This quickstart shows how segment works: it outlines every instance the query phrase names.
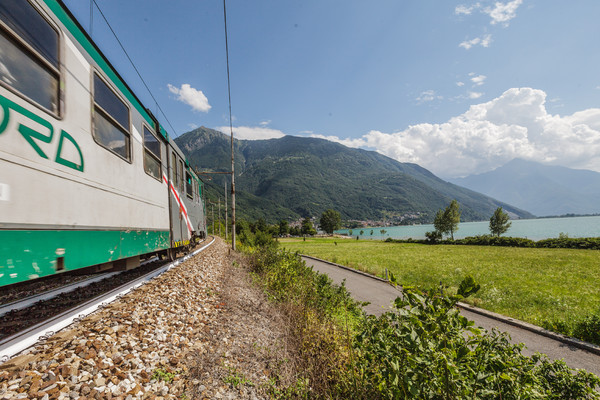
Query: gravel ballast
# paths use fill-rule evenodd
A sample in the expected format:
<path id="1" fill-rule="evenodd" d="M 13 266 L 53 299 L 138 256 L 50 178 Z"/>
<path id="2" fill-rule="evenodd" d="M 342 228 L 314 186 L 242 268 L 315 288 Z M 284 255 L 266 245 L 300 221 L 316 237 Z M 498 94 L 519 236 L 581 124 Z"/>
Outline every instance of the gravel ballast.
<path id="1" fill-rule="evenodd" d="M 31 348 L 0 366 L 0 399 L 164 399 L 265 398 L 275 376 L 280 380 L 292 375 L 289 367 L 279 361 L 287 358 L 285 344 L 286 332 L 280 314 L 271 307 L 260 291 L 253 286 L 247 273 L 222 240 L 218 239 L 208 249 L 88 317 Z"/>

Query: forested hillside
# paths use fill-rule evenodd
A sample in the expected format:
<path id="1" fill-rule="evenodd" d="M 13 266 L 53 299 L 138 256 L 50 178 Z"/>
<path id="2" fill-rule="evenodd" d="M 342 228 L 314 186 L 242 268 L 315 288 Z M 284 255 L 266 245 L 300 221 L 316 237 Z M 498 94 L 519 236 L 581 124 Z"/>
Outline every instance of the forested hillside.
<path id="1" fill-rule="evenodd" d="M 443 181 L 425 169 L 415 164 L 401 163 L 375 152 L 349 148 L 340 144 L 321 139 L 286 136 L 279 139 L 260 140 L 254 141 L 234 140 L 238 215 L 250 218 L 262 217 L 271 222 L 284 218 L 291 219 L 307 216 L 317 216 L 329 208 L 337 209 L 345 220 L 387 220 L 394 223 L 407 222 L 431 222 L 438 209 L 445 207 L 454 198 L 460 203 L 463 221 L 488 219 L 499 205 L 517 217 L 531 217 L 528 213 L 467 189 Z M 230 152 L 231 146 L 230 138 L 219 132 L 202 127 L 181 136 L 175 140 L 185 153 L 193 166 L 199 171 L 228 171 L 231 164 Z M 212 175 L 212 181 L 207 186 L 223 191 L 223 181 L 230 179 L 225 175 Z"/>

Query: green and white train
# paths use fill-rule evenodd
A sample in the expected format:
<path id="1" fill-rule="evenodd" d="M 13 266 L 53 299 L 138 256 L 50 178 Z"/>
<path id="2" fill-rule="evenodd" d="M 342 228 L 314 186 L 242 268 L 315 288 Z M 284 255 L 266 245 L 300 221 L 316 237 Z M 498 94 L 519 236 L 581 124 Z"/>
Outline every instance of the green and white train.
<path id="1" fill-rule="evenodd" d="M 206 234 L 205 211 L 202 196 L 202 183 L 192 171 L 183 154 L 150 112 L 143 105 L 60 0 L 0 0 L 0 287 L 61 272 L 93 266 L 104 269 L 110 267 L 131 268 L 146 254 L 159 254 L 171 257 L 176 251 L 190 246 Z"/>

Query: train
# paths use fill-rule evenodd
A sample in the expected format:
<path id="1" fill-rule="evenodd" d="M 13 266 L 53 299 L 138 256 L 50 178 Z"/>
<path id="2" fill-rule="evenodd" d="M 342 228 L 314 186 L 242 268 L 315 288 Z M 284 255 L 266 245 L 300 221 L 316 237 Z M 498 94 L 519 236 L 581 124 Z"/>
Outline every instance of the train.
<path id="1" fill-rule="evenodd" d="M 61 0 L 1 0 L 0 5 L 0 287 L 70 271 L 85 269 L 133 268 L 150 255 L 172 258 L 180 251 L 188 249 L 206 235 L 206 212 L 203 197 L 203 183 L 166 130 L 143 104 Z"/>

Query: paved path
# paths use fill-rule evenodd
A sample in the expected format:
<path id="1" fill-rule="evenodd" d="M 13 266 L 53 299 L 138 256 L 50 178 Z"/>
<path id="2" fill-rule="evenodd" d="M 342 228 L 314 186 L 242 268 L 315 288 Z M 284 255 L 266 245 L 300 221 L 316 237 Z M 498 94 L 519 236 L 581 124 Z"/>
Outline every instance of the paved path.
<path id="1" fill-rule="evenodd" d="M 551 359 L 563 359 L 571 367 L 586 370 L 600 376 L 600 356 L 564 343 L 500 321 L 466 310 L 461 309 L 461 313 L 469 319 L 474 321 L 477 325 L 488 330 L 494 327 L 509 334 L 513 343 L 525 343 L 526 347 L 522 353 L 529 355 L 539 352 L 547 355 Z M 345 279 L 345 286 L 355 299 L 359 301 L 367 301 L 372 303 L 364 308 L 368 313 L 379 315 L 390 309 L 391 302 L 400 294 L 399 290 L 386 283 L 352 271 L 319 261 L 303 257 L 307 265 L 322 273 L 328 274 L 334 282 L 339 284 Z"/>

